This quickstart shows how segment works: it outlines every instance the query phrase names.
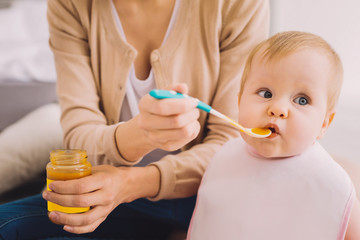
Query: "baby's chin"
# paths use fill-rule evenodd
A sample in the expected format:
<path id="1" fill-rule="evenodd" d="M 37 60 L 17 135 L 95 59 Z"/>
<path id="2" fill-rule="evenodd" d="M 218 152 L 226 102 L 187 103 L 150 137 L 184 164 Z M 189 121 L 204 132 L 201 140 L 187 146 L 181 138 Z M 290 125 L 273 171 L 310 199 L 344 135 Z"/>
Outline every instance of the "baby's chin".
<path id="1" fill-rule="evenodd" d="M 275 146 L 269 146 L 263 147 L 255 146 L 251 146 L 255 153 L 262 157 L 272 159 L 285 158 L 294 156 L 298 154 L 300 154 L 296 152 L 287 152 L 280 149 Z"/>
<path id="2" fill-rule="evenodd" d="M 268 158 L 280 158 L 287 157 L 291 156 L 291 153 L 284 152 L 283 149 L 276 144 L 259 142 L 255 139 L 253 139 L 249 138 L 245 140 L 247 143 L 251 152 L 252 152 L 261 157 Z"/>

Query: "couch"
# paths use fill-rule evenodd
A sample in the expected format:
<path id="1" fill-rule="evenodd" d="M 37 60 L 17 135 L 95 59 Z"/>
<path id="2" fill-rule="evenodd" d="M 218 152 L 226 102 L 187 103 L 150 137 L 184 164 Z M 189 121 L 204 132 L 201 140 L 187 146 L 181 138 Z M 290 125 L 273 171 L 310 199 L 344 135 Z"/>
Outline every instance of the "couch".
<path id="1" fill-rule="evenodd" d="M 49 152 L 55 148 L 62 148 L 62 133 L 59 121 L 60 111 L 57 101 L 55 87 L 55 81 L 56 77 L 52 54 L 48 45 L 48 30 L 46 18 L 46 0 L 28 0 L 24 1 L 14 0 L 0 0 L 0 113 L 0 203 L 6 202 L 41 192 L 45 182 L 45 167 L 49 159 Z"/>
<path id="2" fill-rule="evenodd" d="M 0 177 L 0 203 L 6 202 L 41 192 L 45 184 L 46 179 L 45 172 L 45 167 L 49 159 L 49 152 L 53 149 L 62 148 L 62 133 L 59 120 L 60 116 L 60 110 L 57 101 L 55 89 L 55 83 L 41 82 L 22 82 L 11 80 L 0 80 Z"/>

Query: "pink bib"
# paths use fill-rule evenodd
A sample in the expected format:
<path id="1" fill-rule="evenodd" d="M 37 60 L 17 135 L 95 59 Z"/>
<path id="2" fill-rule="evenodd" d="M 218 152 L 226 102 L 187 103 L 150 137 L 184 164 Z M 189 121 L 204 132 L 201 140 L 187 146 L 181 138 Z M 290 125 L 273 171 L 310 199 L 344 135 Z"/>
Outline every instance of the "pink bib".
<path id="1" fill-rule="evenodd" d="M 188 232 L 188 239 L 195 240 L 229 240 L 233 239 L 250 240 L 343 240 L 355 196 L 354 188 L 348 175 L 317 142 L 301 155 L 288 158 L 276 159 L 266 159 L 251 153 L 247 148 L 245 143 L 240 137 L 227 142 L 214 157 L 210 163 L 201 184 L 195 209 Z"/>

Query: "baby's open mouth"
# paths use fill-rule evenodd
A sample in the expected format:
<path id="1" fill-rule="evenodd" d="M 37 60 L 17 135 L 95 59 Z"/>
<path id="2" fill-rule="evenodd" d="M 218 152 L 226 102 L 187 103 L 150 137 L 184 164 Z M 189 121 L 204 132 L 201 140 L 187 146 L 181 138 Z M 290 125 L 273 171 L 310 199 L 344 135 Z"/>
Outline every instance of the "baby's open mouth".
<path id="1" fill-rule="evenodd" d="M 265 128 L 269 129 L 271 131 L 271 135 L 268 137 L 274 137 L 280 134 L 280 132 L 278 126 L 275 124 L 267 124 Z"/>

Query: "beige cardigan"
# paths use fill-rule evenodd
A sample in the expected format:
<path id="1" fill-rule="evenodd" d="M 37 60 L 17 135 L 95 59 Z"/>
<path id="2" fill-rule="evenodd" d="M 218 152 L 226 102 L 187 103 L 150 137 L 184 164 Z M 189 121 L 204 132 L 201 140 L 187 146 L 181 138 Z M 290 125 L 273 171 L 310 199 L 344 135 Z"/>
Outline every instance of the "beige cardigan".
<path id="1" fill-rule="evenodd" d="M 122 158 L 117 149 L 115 141 L 115 129 L 119 122 L 119 116 L 125 93 L 127 80 L 131 66 L 137 54 L 136 50 L 121 38 L 112 13 L 110 0 L 48 0 L 48 17 L 50 32 L 50 45 L 55 57 L 57 76 L 57 90 L 62 112 L 61 122 L 64 133 L 64 143 L 66 148 L 78 148 L 87 150 L 90 161 L 94 164 L 132 165 L 136 163 Z M 237 97 L 244 60 L 252 47 L 268 36 L 269 12 L 268 2 L 264 0 L 182 0 L 178 12 L 178 17 L 168 38 L 159 49 L 152 51 L 150 60 L 158 89 L 174 83 L 185 82 L 189 87 L 189 95 L 200 99 L 233 119 L 237 119 Z M 219 119 L 202 112 L 200 118 L 201 130 L 197 138 L 183 148 L 179 155 L 169 155 L 154 163 L 161 173 L 161 182 L 159 194 L 152 200 L 192 196 L 196 192 L 208 162 L 218 148 L 228 140 L 239 135 L 238 130 Z"/>

